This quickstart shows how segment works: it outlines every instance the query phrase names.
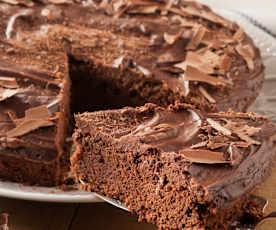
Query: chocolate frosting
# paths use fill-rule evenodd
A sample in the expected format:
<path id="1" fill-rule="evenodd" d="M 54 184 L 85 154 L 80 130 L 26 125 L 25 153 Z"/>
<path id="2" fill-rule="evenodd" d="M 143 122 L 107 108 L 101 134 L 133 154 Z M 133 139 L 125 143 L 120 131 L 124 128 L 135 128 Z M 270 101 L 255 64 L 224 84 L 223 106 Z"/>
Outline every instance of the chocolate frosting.
<path id="1" fill-rule="evenodd" d="M 181 101 L 191 103 L 202 109 L 211 110 L 224 109 L 237 104 L 240 96 L 246 94 L 256 96 L 257 86 L 262 83 L 263 67 L 259 52 L 244 32 L 235 24 L 215 14 L 207 7 L 191 1 L 179 1 L 169 5 L 161 1 L 125 1 L 111 2 L 105 1 L 87 2 L 87 4 L 74 3 L 62 4 L 54 4 L 50 1 L 36 2 L 27 5 L 21 2 L 15 5 L 0 3 L 0 76 L 6 79 L 15 80 L 18 87 L 14 89 L 8 89 L 1 86 L 0 92 L 3 97 L 0 102 L 0 132 L 1 153 L 29 155 L 21 148 L 33 148 L 35 152 L 39 152 L 41 147 L 46 154 L 43 159 L 52 160 L 63 150 L 65 139 L 68 134 L 65 130 L 66 122 L 58 117 L 68 117 L 69 109 L 64 104 L 65 99 L 64 92 L 69 83 L 68 69 L 68 57 L 98 66 L 102 65 L 114 71 L 128 71 L 141 77 L 162 84 L 162 88 L 179 97 Z M 45 127 L 46 122 L 39 121 L 43 126 L 39 127 L 37 122 L 27 129 L 30 131 L 21 136 L 8 137 L 7 132 L 18 127 L 17 119 L 24 119 L 27 110 L 39 106 L 46 106 L 50 112 L 53 125 Z M 176 144 L 182 146 L 183 137 L 188 144 L 190 138 L 185 139 L 186 132 L 181 129 L 169 128 L 168 132 L 174 132 L 181 133 L 181 138 L 172 143 L 172 138 L 165 137 L 165 143 L 171 143 L 169 148 L 174 150 Z M 184 123 L 191 128 L 191 139 L 196 133 L 196 127 L 191 114 Z M 161 118 L 160 123 L 169 126 L 179 124 L 169 123 Z M 238 105 L 236 109 L 245 109 L 250 103 Z M 199 56 L 205 57 L 195 61 L 194 58 Z"/>
<path id="2" fill-rule="evenodd" d="M 104 63 L 108 66 L 130 68 L 129 63 L 132 63 L 133 70 L 144 75 L 153 77 L 164 82 L 174 92 L 184 96 L 186 102 L 199 103 L 207 107 L 211 107 L 208 97 L 200 92 L 198 81 L 218 104 L 222 100 L 228 100 L 228 95 L 235 91 L 234 95 L 242 93 L 236 87 L 241 75 L 245 79 L 258 76 L 263 73 L 263 68 L 259 53 L 245 33 L 234 23 L 220 17 L 212 12 L 208 7 L 189 1 L 183 1 L 167 6 L 161 2 L 152 2 L 120 1 L 116 4 L 103 1 L 102 2 L 83 6 L 79 4 L 55 5 L 45 5 L 35 4 L 30 8 L 2 5 L 3 16 L 1 28 L 4 40 L 8 38 L 15 43 L 28 44 L 37 49 L 37 45 L 46 44 L 48 48 L 57 50 L 64 49 L 76 58 L 95 63 Z M 223 89 L 211 86 L 222 80 L 230 81 L 234 84 L 223 85 Z M 193 56 L 188 54 L 196 54 L 205 58 L 195 61 L 186 58 Z M 191 65 L 199 71 L 191 73 L 185 67 Z M 170 35 L 172 43 L 165 41 Z M 250 68 L 245 65 L 250 62 Z M 200 72 L 207 72 L 204 76 Z M 192 99 L 197 96 L 197 101 Z M 10 32 L 8 37 L 6 32 Z"/>
<path id="3" fill-rule="evenodd" d="M 192 110 L 189 110 L 178 113 L 176 113 L 169 111 L 164 111 L 156 112 L 154 116 L 149 120 L 141 124 L 130 134 L 139 137 L 142 142 L 159 148 L 165 151 L 178 151 L 190 145 L 192 139 L 193 139 L 197 136 L 201 122 L 201 119 L 197 113 Z"/>

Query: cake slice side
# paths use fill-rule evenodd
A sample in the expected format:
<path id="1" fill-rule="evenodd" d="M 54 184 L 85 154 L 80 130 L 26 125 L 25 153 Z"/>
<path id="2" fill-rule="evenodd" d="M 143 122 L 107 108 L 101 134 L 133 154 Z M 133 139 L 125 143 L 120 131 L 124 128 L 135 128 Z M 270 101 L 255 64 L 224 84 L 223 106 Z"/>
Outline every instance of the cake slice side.
<path id="1" fill-rule="evenodd" d="M 1 97 L 0 106 L 0 174 L 1 179 L 14 181 L 26 184 L 36 184 L 48 186 L 53 186 L 61 183 L 65 173 L 69 171 L 69 152 L 68 145 L 65 141 L 70 135 L 72 131 L 71 125 L 70 104 L 70 81 L 68 72 L 67 59 L 66 53 L 61 50 L 50 50 L 37 44 L 28 45 L 17 41 L 0 41 L 0 73 L 1 77 L 0 82 Z"/>
<path id="2" fill-rule="evenodd" d="M 77 128 L 74 134 L 74 139 L 76 146 L 76 151 L 71 158 L 72 168 L 77 180 L 84 183 L 83 190 L 94 191 L 103 195 L 124 201 L 126 206 L 133 212 L 138 214 L 140 220 L 144 220 L 156 224 L 161 229 L 226 229 L 235 220 L 242 216 L 250 208 L 248 194 L 260 183 L 266 178 L 274 163 L 276 146 L 275 141 L 275 127 L 262 118 L 256 118 L 252 115 L 228 113 L 214 114 L 201 114 L 192 107 L 180 105 L 171 107 L 167 110 L 151 104 L 142 107 L 102 112 L 86 113 L 76 116 Z M 229 120 L 239 127 L 251 126 L 250 140 L 242 140 L 233 133 L 225 135 L 225 130 L 236 129 L 227 125 Z M 255 144 L 250 144 L 251 138 L 255 140 Z M 215 129 L 207 121 L 211 122 Z M 229 128 L 220 129 L 225 126 Z"/>

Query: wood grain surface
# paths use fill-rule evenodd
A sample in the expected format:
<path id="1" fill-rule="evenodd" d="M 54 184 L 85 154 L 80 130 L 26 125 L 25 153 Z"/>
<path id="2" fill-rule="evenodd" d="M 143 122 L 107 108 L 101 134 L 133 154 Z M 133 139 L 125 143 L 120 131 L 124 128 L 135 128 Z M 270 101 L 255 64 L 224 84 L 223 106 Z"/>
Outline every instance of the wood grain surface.
<path id="1" fill-rule="evenodd" d="M 106 203 L 73 204 L 55 203 L 48 203 L 28 201 L 18 200 L 14 199 L 0 198 L 0 212 L 8 212 L 10 216 L 9 218 L 10 230 L 139 230 L 157 230 L 154 226 L 144 223 L 138 223 L 136 217 L 125 211 L 121 210 Z"/>

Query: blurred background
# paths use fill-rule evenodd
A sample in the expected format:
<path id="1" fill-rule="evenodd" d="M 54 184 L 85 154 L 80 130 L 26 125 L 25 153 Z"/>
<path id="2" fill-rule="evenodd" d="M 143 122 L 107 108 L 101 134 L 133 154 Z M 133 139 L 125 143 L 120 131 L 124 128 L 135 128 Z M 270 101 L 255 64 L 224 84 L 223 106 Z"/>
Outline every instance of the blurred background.
<path id="1" fill-rule="evenodd" d="M 214 8 L 222 9 L 226 9 L 237 10 L 250 16 L 261 22 L 263 24 L 276 34 L 276 1 L 274 0 L 239 0 L 241 1 L 233 0 L 199 0 L 199 2 L 203 3 L 210 6 Z"/>

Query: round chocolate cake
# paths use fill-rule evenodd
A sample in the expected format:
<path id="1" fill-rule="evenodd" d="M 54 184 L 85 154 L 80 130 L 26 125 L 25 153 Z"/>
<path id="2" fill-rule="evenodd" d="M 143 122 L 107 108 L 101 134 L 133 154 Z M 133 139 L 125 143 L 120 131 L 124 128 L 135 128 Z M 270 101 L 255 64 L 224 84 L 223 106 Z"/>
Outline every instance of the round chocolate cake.
<path id="1" fill-rule="evenodd" d="M 74 114 L 104 110 L 120 109 L 126 106 L 130 107 L 143 106 L 147 103 L 154 103 L 155 108 L 164 108 L 175 105 L 182 107 L 184 103 L 204 115 L 229 110 L 245 112 L 258 95 L 264 81 L 264 68 L 260 53 L 246 33 L 236 24 L 216 14 L 206 6 L 193 1 L 155 0 L 111 0 L 65 1 L 46 0 L 32 1 L 28 0 L 20 1 L 14 0 L 12 4 L 0 3 L 0 178 L 23 183 L 50 186 L 62 184 L 70 171 L 70 153 L 73 142 L 71 137 L 75 126 Z M 237 163 L 226 153 L 228 145 L 221 144 L 214 149 L 202 144 L 203 152 L 218 157 L 219 152 L 225 155 L 221 167 L 228 172 L 237 172 L 244 176 L 240 186 L 249 178 L 259 178 L 235 196 L 233 200 L 220 192 L 203 189 L 201 182 L 195 183 L 198 191 L 203 192 L 193 204 L 195 209 L 206 208 L 197 204 L 208 201 L 207 209 L 201 212 L 206 215 L 211 213 L 209 225 L 202 221 L 200 211 L 183 213 L 184 218 L 177 217 L 176 224 L 170 227 L 174 229 L 187 228 L 202 229 L 207 226 L 217 229 L 226 221 L 225 227 L 242 213 L 232 214 L 248 203 L 245 194 L 266 178 L 275 158 L 275 142 L 270 138 L 276 128 L 264 119 L 248 115 L 239 127 L 242 133 L 227 133 L 223 117 L 208 126 L 216 130 L 209 136 L 216 136 L 222 133 L 230 139 L 241 143 L 234 148 L 241 148 L 245 156 L 238 156 Z M 79 148 L 72 158 L 76 178 L 98 176 L 89 176 L 95 165 L 83 164 L 82 160 L 94 157 L 88 146 L 95 144 L 96 148 L 102 148 L 103 154 L 111 154 L 104 147 L 111 143 L 102 144 L 101 135 L 85 138 L 85 127 L 79 125 L 74 142 L 79 147 L 82 142 L 88 149 Z M 170 208 L 161 215 L 148 209 L 141 203 L 131 205 L 130 197 L 118 196 L 118 191 L 109 192 L 104 194 L 128 201 L 132 211 L 138 213 L 140 218 L 159 225 L 160 228 L 168 229 L 173 218 L 169 214 L 170 222 L 163 219 Z M 245 177 L 244 174 L 260 156 L 259 145 L 270 164 L 256 164 L 258 175 Z M 183 178 L 187 188 L 192 188 L 191 174 L 178 170 L 175 178 Z M 105 130 L 117 123 L 110 118 L 111 124 L 105 122 L 105 114 L 101 121 Z M 220 221 L 214 217 L 218 207 L 227 210 L 226 215 L 219 215 Z M 187 167 L 195 162 L 180 157 L 180 162 Z M 160 132 L 167 130 L 174 137 L 178 135 L 178 129 L 168 130 L 162 126 Z M 108 167 L 104 158 L 100 158 L 98 163 L 103 167 Z M 164 157 L 160 163 L 166 164 L 174 160 Z M 193 220 L 195 224 L 188 224 L 190 215 L 197 215 Z M 101 193 L 100 185 L 96 188 L 89 184 L 89 188 Z M 210 192 L 211 197 L 201 200 L 203 194 Z M 249 119 L 255 128 L 247 130 Z M 172 155 L 181 155 L 183 151 L 178 149 Z M 224 207 L 224 203 L 233 202 L 233 206 Z M 131 126 L 138 122 L 130 117 Z M 260 124 L 270 127 L 261 131 Z M 183 204 L 185 193 L 178 203 Z M 200 173 L 207 173 L 203 166 Z M 256 136 L 257 142 L 249 142 Z M 242 164 L 241 168 L 237 170 L 230 167 L 238 167 Z M 137 165 L 132 157 L 134 169 Z M 224 181 L 217 184 L 223 187 Z M 210 130 L 204 130 L 206 136 Z M 153 175 L 150 169 L 147 175 Z M 270 143 L 267 148 L 263 143 Z M 94 126 L 88 122 L 87 127 Z M 194 178 L 202 178 L 193 174 Z M 174 175 L 172 169 L 170 176 Z M 147 114 L 147 118 L 153 114 Z M 188 134 L 188 128 L 184 133 Z"/>

